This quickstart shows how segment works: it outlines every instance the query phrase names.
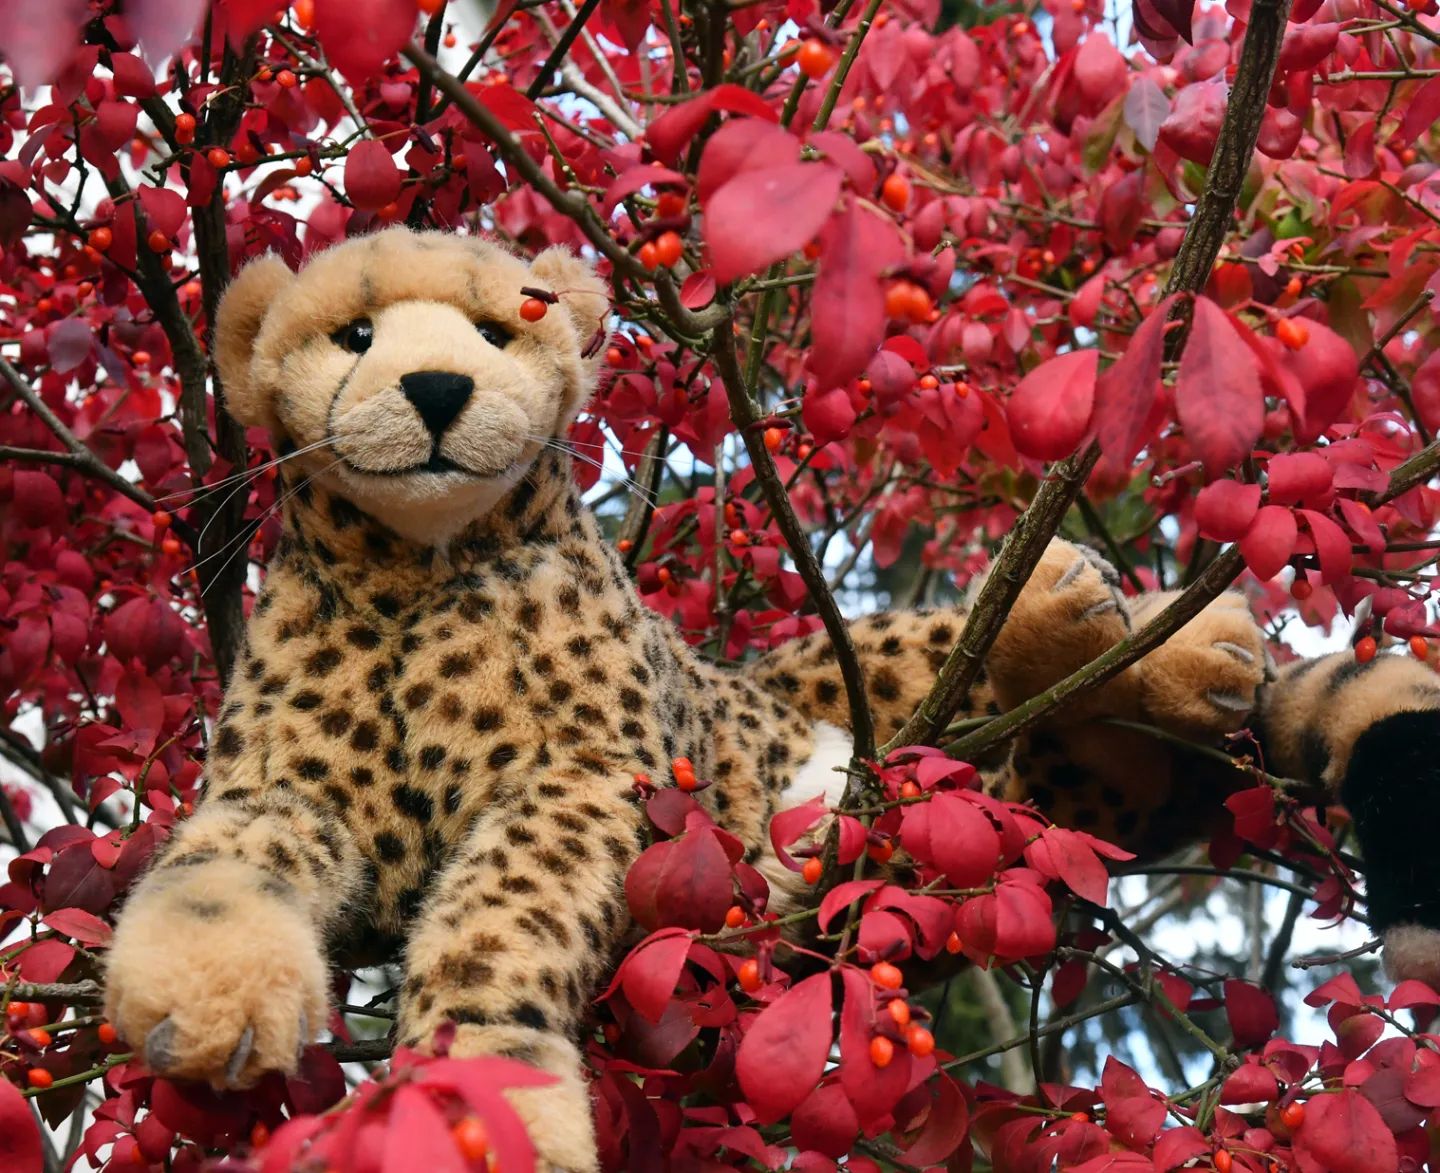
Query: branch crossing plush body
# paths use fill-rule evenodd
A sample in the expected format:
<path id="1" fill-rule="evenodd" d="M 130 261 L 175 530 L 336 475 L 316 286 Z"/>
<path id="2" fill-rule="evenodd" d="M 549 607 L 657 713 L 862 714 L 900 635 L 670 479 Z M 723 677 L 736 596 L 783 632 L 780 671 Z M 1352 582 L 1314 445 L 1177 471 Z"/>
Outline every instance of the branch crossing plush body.
<path id="1" fill-rule="evenodd" d="M 216 357 L 232 414 L 271 433 L 283 465 L 284 526 L 211 742 L 206 797 L 132 894 L 109 952 L 106 1013 L 157 1073 L 246 1087 L 268 1071 L 289 1071 L 328 1015 L 328 964 L 404 956 L 397 1039 L 423 1050 L 444 1022 L 456 1025 L 451 1054 L 520 1056 L 559 1078 L 511 1095 L 548 1167 L 588 1171 L 598 1160 L 580 1051 L 589 1006 L 628 930 L 623 878 L 646 841 L 634 775 L 667 785 L 677 757 L 715 783 L 699 796 L 773 882 L 772 907 L 795 897 L 797 879 L 768 856 L 766 825 L 773 812 L 822 792 L 838 797 L 849 750 L 843 687 L 826 637 L 803 637 L 737 670 L 704 663 L 664 619 L 646 608 L 573 487 L 563 440 L 597 375 L 590 343 L 609 309 L 605 286 L 585 263 L 555 248 L 529 262 L 480 239 L 393 229 L 318 254 L 297 276 L 273 257 L 249 265 L 233 283 L 218 315 Z M 1205 834 L 1241 773 L 1104 719 L 1122 717 L 1211 743 L 1248 724 L 1263 731 L 1271 769 L 1322 784 L 1351 804 L 1372 861 L 1376 924 L 1390 930 L 1406 972 L 1436 977 L 1437 866 L 1400 827 L 1431 800 L 1440 692 L 1420 665 L 1384 656 L 1363 667 L 1342 656 L 1292 667 L 1267 686 L 1267 649 L 1242 599 L 1227 595 L 1151 655 L 987 764 L 990 783 L 1068 823 L 1152 856 Z M 1123 598 L 1108 567 L 1088 551 L 1055 541 L 1006 621 L 962 717 L 997 713 L 1034 695 L 1113 645 L 1166 597 Z M 966 621 L 962 609 L 869 616 L 853 626 L 881 736 L 890 736 L 915 709 Z M 522 312 L 527 286 L 559 297 L 544 315 Z"/>

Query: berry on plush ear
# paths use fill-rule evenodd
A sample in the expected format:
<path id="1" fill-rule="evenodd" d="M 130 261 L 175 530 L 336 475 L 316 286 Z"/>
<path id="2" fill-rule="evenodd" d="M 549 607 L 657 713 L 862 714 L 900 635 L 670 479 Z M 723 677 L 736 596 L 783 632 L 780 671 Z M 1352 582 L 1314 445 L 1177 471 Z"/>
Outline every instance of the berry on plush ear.
<path id="1" fill-rule="evenodd" d="M 289 267 L 275 255 L 267 254 L 245 266 L 228 286 L 218 307 L 214 329 L 213 357 L 224 391 L 226 408 L 234 419 L 242 425 L 262 427 L 273 431 L 276 425 L 266 390 L 254 376 L 252 359 L 257 336 L 273 301 L 296 279 Z"/>

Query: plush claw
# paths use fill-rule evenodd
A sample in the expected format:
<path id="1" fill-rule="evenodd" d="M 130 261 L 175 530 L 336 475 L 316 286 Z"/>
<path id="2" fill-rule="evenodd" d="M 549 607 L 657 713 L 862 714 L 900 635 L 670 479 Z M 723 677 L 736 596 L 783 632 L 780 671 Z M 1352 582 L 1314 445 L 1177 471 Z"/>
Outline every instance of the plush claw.
<path id="1" fill-rule="evenodd" d="M 161 1075 L 174 1064 L 174 1058 L 172 1046 L 176 1032 L 175 1023 L 167 1017 L 154 1027 L 147 1035 L 144 1046 L 145 1061 L 150 1070 Z"/>
<path id="2" fill-rule="evenodd" d="M 255 1034 L 254 1027 L 247 1025 L 231 1054 L 225 1068 L 225 1076 L 227 1085 L 236 1085 L 253 1049 Z"/>

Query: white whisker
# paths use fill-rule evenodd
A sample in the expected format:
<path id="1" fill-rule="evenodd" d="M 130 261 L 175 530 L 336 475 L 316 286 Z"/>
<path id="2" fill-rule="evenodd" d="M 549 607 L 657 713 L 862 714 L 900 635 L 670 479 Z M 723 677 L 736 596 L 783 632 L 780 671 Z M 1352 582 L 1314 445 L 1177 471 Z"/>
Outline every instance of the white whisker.
<path id="1" fill-rule="evenodd" d="M 176 491 L 156 498 L 157 504 L 189 496 L 188 505 L 197 504 L 237 481 L 251 481 L 269 469 L 277 467 L 289 460 L 336 442 L 334 437 L 327 437 L 321 440 L 294 451 L 233 474 L 214 482 Z"/>

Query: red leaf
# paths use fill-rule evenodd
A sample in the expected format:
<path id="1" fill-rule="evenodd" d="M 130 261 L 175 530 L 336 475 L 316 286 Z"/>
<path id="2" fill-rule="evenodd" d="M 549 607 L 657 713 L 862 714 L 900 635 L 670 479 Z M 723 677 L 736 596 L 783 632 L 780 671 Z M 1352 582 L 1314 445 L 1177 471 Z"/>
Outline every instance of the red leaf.
<path id="1" fill-rule="evenodd" d="M 1349 405 L 1358 383 L 1358 359 L 1352 346 L 1337 333 L 1321 323 L 1306 319 L 1305 324 L 1309 336 L 1304 345 L 1290 354 L 1288 365 L 1305 392 L 1305 410 L 1296 430 L 1296 438 L 1302 443 L 1311 443 L 1336 421 Z"/>
<path id="2" fill-rule="evenodd" d="M 57 981 L 74 958 L 76 949 L 71 945 L 57 939 L 47 939 L 28 946 L 19 954 L 19 968 L 21 976 L 28 982 L 49 983 Z"/>
<path id="3" fill-rule="evenodd" d="M 723 925 L 725 913 L 733 901 L 733 868 L 717 831 L 712 827 L 690 829 L 683 836 L 650 846 L 632 865 L 625 878 L 625 893 L 632 913 L 643 926 L 651 930 L 669 926 L 716 931 Z"/>
<path id="4" fill-rule="evenodd" d="M 25 527 L 60 529 L 67 521 L 67 512 L 62 491 L 56 481 L 47 473 L 36 470 L 18 468 L 13 472 L 14 508 L 15 516 Z"/>
<path id="5" fill-rule="evenodd" d="M 688 185 L 685 177 L 676 171 L 651 164 L 644 164 L 631 167 L 619 174 L 606 190 L 602 203 L 602 210 L 607 217 L 621 200 L 649 186 L 659 186 L 684 188 Z"/>
<path id="6" fill-rule="evenodd" d="M 790 163 L 743 172 L 718 189 L 706 208 L 704 230 L 716 281 L 723 284 L 757 271 L 800 250 L 816 236 L 833 211 L 844 173 L 832 165 L 824 163 Z"/>
<path id="7" fill-rule="evenodd" d="M 1113 475 L 1123 472 L 1159 426 L 1163 405 L 1156 393 L 1159 388 L 1165 336 L 1173 296 L 1162 301 L 1136 330 L 1122 356 L 1100 376 L 1097 384 L 1093 420 L 1097 440 L 1102 450 L 1104 464 Z"/>
<path id="8" fill-rule="evenodd" d="M 1125 83 L 1128 72 L 1127 61 L 1103 32 L 1092 31 L 1081 44 L 1074 59 L 1073 74 L 1079 92 L 1094 109 L 1103 106 L 1118 94 Z"/>
<path id="9" fill-rule="evenodd" d="M 329 59 L 351 82 L 361 82 L 378 73 L 381 66 L 397 54 L 416 24 L 417 7 L 414 0 L 315 0 L 315 30 Z"/>
<path id="10" fill-rule="evenodd" d="M 681 304 L 692 310 L 698 310 L 714 301 L 717 290 L 716 278 L 707 270 L 690 274 L 682 284 L 679 294 Z"/>
<path id="11" fill-rule="evenodd" d="M 1155 1099 L 1139 1076 L 1130 1067 L 1109 1056 L 1102 1073 L 1102 1090 L 1107 1111 L 1107 1124 L 1112 1134 L 1132 1148 L 1144 1148 L 1153 1142 L 1166 1116 L 1165 1104 Z"/>
<path id="12" fill-rule="evenodd" d="M 92 913 L 76 908 L 64 908 L 46 914 L 43 919 L 47 926 L 78 941 L 85 946 L 90 947 L 107 944 L 112 932 L 111 927 Z"/>
<path id="13" fill-rule="evenodd" d="M 1104 865 L 1091 847 L 1076 833 L 1065 828 L 1050 826 L 1025 847 L 1025 860 L 1044 875 L 1059 879 L 1085 900 L 1103 906 L 1107 903 L 1109 874 Z"/>
<path id="14" fill-rule="evenodd" d="M 791 1112 L 811 1094 L 823 1071 L 833 1038 L 831 977 L 828 972 L 809 977 L 788 991 L 761 1013 L 743 1036 L 736 1058 L 736 1076 L 760 1124 L 776 1122 Z"/>
<path id="15" fill-rule="evenodd" d="M 828 931 L 829 923 L 838 911 L 847 907 L 862 896 L 883 886 L 884 881 L 879 879 L 847 881 L 837 885 L 826 893 L 821 903 L 818 913 L 818 923 L 821 931 Z"/>
<path id="16" fill-rule="evenodd" d="M 1431 128 L 1440 118 L 1440 75 L 1429 79 L 1415 91 L 1406 104 L 1405 116 L 1398 130 L 1396 145 L 1402 147 L 1411 145 L 1420 135 Z"/>
<path id="17" fill-rule="evenodd" d="M 1278 1014 L 1272 997 L 1259 987 L 1233 978 L 1224 982 L 1225 1010 L 1236 1044 L 1245 1048 L 1257 1046 L 1269 1039 L 1278 1027 Z"/>
<path id="18" fill-rule="evenodd" d="M 1294 552 L 1298 536 L 1298 529 L 1293 512 L 1287 508 L 1279 506 L 1264 506 L 1258 512 L 1250 528 L 1240 541 L 1240 550 L 1248 567 L 1262 581 L 1268 581 L 1282 569 Z"/>
<path id="19" fill-rule="evenodd" d="M 800 865 L 784 850 L 797 841 L 825 816 L 827 809 L 823 796 L 817 795 L 800 806 L 781 811 L 773 816 L 770 823 L 770 837 L 772 846 L 777 856 L 786 867 L 798 872 Z"/>
<path id="20" fill-rule="evenodd" d="M 1229 1076 L 1222 1085 L 1220 1102 L 1225 1105 L 1264 1102 L 1274 1098 L 1279 1090 L 1278 1080 L 1272 1072 L 1256 1063 L 1245 1063 Z"/>
<path id="21" fill-rule="evenodd" d="M 800 161 L 800 140 L 789 132 L 771 122 L 757 119 L 736 119 L 721 126 L 706 144 L 696 176 L 696 193 L 702 210 L 708 210 L 709 201 L 722 187 L 744 171 L 767 168 L 783 163 L 791 163 Z"/>
<path id="22" fill-rule="evenodd" d="M 836 387 L 824 392 L 807 392 L 802 403 L 802 421 L 807 429 L 821 445 L 845 439 L 853 428 L 857 414 L 848 392 L 844 388 Z"/>
<path id="23" fill-rule="evenodd" d="M 863 371 L 884 338 L 885 318 L 881 274 L 902 260 L 904 252 L 893 221 L 864 209 L 856 200 L 850 200 L 845 209 L 831 218 L 822 235 L 822 254 L 811 300 L 812 344 L 807 362 L 823 387 L 832 387 L 846 382 Z"/>
<path id="24" fill-rule="evenodd" d="M 779 122 L 779 116 L 760 95 L 735 84 L 722 84 L 693 99 L 676 106 L 648 126 L 646 138 L 655 157 L 664 163 L 672 163 L 700 130 L 711 113 L 719 111 L 749 115 L 774 123 Z"/>
<path id="25" fill-rule="evenodd" d="M 795 1109 L 791 1124 L 791 1134 L 796 1146 L 803 1151 L 814 1151 L 835 1159 L 846 1156 L 853 1145 L 859 1126 L 855 1111 L 840 1083 L 828 1083 L 818 1088 Z"/>
<path id="26" fill-rule="evenodd" d="M 30 89 L 53 82 L 61 68 L 78 45 L 80 29 L 86 18 L 87 5 L 81 0 L 12 0 L 6 6 L 5 19 L 0 21 L 0 52 L 21 86 Z"/>
<path id="27" fill-rule="evenodd" d="M 884 1068 L 877 1068 L 871 1059 L 869 1049 L 875 1026 L 875 997 L 873 985 L 866 974 L 852 967 L 842 969 L 845 1002 L 841 1017 L 840 1039 L 841 1049 L 840 1075 L 842 1084 L 862 1127 L 867 1128 L 890 1113 L 909 1087 L 911 1062 L 908 1052 L 898 1049 L 892 1062 Z"/>
<path id="28" fill-rule="evenodd" d="M 1305 502 L 1315 503 L 1329 494 L 1334 483 L 1330 463 L 1316 452 L 1275 455 L 1266 467 L 1270 503 L 1286 505 Z"/>
<path id="29" fill-rule="evenodd" d="M 1094 404 L 1099 351 L 1083 350 L 1057 355 L 1031 371 L 1012 392 L 1006 410 L 1015 448 L 1024 455 L 1040 460 L 1059 460 L 1074 451 L 1087 431 Z"/>
<path id="30" fill-rule="evenodd" d="M 1191 333 L 1185 348 L 1176 385 L 1176 407 L 1190 445 L 1212 478 L 1249 455 L 1260 435 L 1264 419 L 1264 403 L 1255 359 L 1225 311 L 1208 299 L 1200 296 L 1195 302 Z"/>
<path id="31" fill-rule="evenodd" d="M 1196 521 L 1201 535 L 1217 541 L 1229 542 L 1241 539 L 1253 521 L 1260 506 L 1262 494 L 1260 486 L 1227 479 L 1214 481 L 1202 488 L 1195 501 Z"/>
<path id="32" fill-rule="evenodd" d="M 125 20 L 144 51 L 146 59 L 157 66 L 166 61 L 191 40 L 196 31 L 202 13 L 206 7 L 205 0 L 140 0 L 126 5 Z"/>
<path id="33" fill-rule="evenodd" d="M 433 1098 L 420 1088 L 402 1086 L 395 1092 L 389 1115 L 380 1167 L 390 1169 L 423 1169 L 430 1173 L 463 1173 L 467 1166 L 451 1135 L 449 1125 Z"/>
<path id="34" fill-rule="evenodd" d="M 901 838 L 905 848 L 916 858 L 942 871 L 953 886 L 964 888 L 977 887 L 988 882 L 1000 865 L 1000 839 L 991 820 L 972 804 L 954 794 L 940 793 L 926 803 L 913 805 L 904 811 Z"/>
<path id="35" fill-rule="evenodd" d="M 353 147 L 346 159 L 344 175 L 346 193 L 357 208 L 366 211 L 376 211 L 395 200 L 401 192 L 402 176 L 389 150 L 379 141 L 366 140 Z"/>
<path id="36" fill-rule="evenodd" d="M 1210 1154 L 1212 1143 L 1197 1129 L 1190 1125 L 1164 1131 L 1154 1146 L 1154 1167 L 1157 1173 L 1166 1173 L 1179 1168 L 1194 1158 Z"/>
<path id="37" fill-rule="evenodd" d="M 0 1168 L 17 1173 L 41 1173 L 44 1165 L 39 1129 L 28 1102 L 14 1085 L 7 1080 L 0 1080 Z"/>
<path id="38" fill-rule="evenodd" d="M 138 188 L 136 193 L 149 230 L 162 232 L 173 239 L 182 227 L 186 217 L 186 202 L 179 193 L 170 189 L 144 185 Z"/>
<path id="39" fill-rule="evenodd" d="M 94 344 L 94 335 L 85 321 L 79 318 L 68 318 L 55 324 L 47 333 L 47 347 L 52 367 L 62 373 L 75 369 L 91 355 Z"/>
<path id="40" fill-rule="evenodd" d="M 1375 1107 L 1352 1088 L 1312 1097 L 1305 1103 L 1306 1115 L 1303 1127 L 1297 1131 L 1293 1144 L 1296 1158 L 1303 1173 L 1391 1173 L 1399 1167 L 1396 1142 Z"/>
<path id="41" fill-rule="evenodd" d="M 645 940 L 627 955 L 617 975 L 626 998 L 635 1010 L 650 1021 L 658 1023 L 674 992 L 690 949 L 690 936 L 683 930 L 669 929 L 655 934 Z"/>
<path id="42" fill-rule="evenodd" d="M 1319 558 L 1324 583 L 1333 584 L 1348 576 L 1352 562 L 1352 544 L 1342 528 L 1329 517 L 1314 510 L 1305 509 L 1299 511 L 1309 532 Z"/>

